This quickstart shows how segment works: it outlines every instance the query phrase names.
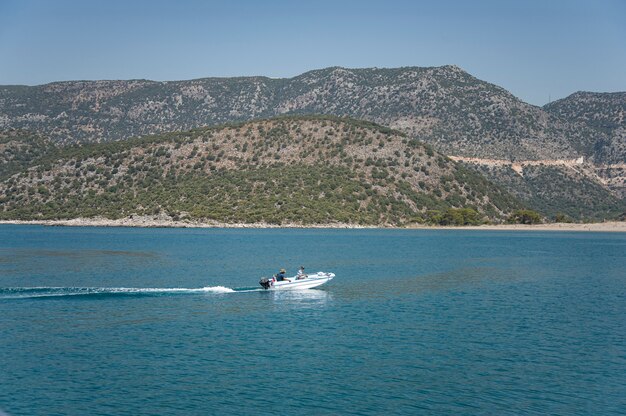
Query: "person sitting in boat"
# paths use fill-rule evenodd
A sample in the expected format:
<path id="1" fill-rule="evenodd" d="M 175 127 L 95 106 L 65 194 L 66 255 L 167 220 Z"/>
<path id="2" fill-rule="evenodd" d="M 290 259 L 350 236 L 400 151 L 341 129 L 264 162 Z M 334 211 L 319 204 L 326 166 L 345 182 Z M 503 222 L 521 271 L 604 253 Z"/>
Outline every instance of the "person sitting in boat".
<path id="1" fill-rule="evenodd" d="M 307 276 L 304 271 L 305 270 L 304 266 L 300 266 L 300 267 L 297 273 L 296 279 L 298 280 L 305 279 Z"/>
<path id="2" fill-rule="evenodd" d="M 276 281 L 286 281 L 290 282 L 290 280 L 285 278 L 286 272 L 287 271 L 283 268 L 281 268 L 279 272 L 275 275 Z"/>

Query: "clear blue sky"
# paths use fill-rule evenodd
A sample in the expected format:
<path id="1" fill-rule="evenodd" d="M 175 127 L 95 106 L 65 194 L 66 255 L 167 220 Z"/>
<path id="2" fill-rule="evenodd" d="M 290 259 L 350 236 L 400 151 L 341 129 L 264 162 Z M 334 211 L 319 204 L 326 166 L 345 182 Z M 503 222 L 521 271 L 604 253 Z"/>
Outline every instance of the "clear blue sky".
<path id="1" fill-rule="evenodd" d="M 541 105 L 579 90 L 596 91 L 626 91 L 626 0 L 566 0 L 404 1 L 400 0 L 368 1 L 317 0 L 313 1 L 176 1 L 0 0 L 0 84 L 41 84 L 54 81 L 84 79 L 133 79 L 176 80 L 215 76 L 262 75 L 274 77 L 290 77 L 306 71 L 331 66 L 366 67 L 432 66 L 455 64 L 479 78 L 500 85 L 527 102 Z"/>

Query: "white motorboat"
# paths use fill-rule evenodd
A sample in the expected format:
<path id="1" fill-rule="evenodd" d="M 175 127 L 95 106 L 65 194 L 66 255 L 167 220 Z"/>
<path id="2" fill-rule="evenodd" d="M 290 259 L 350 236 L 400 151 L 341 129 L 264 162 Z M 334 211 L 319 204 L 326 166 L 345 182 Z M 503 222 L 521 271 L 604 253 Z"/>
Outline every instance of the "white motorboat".
<path id="1" fill-rule="evenodd" d="M 314 288 L 323 284 L 331 280 L 335 277 L 335 273 L 316 272 L 318 273 L 286 278 L 279 282 L 275 277 L 269 278 L 262 278 L 259 283 L 265 290 L 297 290 Z"/>

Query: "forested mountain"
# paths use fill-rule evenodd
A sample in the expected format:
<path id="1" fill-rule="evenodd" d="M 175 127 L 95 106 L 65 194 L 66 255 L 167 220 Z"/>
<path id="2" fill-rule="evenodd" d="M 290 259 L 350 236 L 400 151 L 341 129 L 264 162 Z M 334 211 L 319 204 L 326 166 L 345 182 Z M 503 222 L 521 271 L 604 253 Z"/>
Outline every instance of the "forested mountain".
<path id="1" fill-rule="evenodd" d="M 595 175 L 585 166 L 575 167 L 542 165 L 535 165 L 525 166 L 521 174 L 510 167 L 504 166 L 473 165 L 471 166 L 491 181 L 508 190 L 525 205 L 531 207 L 551 219 L 565 215 L 574 221 L 601 221 L 607 219 L 614 219 L 626 212 L 626 204 L 615 195 L 607 190 L 599 180 L 591 180 Z"/>
<path id="2" fill-rule="evenodd" d="M 296 116 L 167 134 L 107 143 L 65 147 L 33 161 L 28 169 L 18 168 L 0 184 L 0 219 L 55 219 L 100 216 L 113 219 L 135 215 L 166 214 L 175 219 L 212 220 L 223 222 L 292 224 L 343 223 L 380 225 L 442 220 L 442 216 L 451 215 L 463 222 L 477 223 L 484 219 L 501 220 L 521 204 L 513 197 L 478 174 L 449 159 L 432 148 L 400 132 L 366 122 L 328 117 Z"/>
<path id="3" fill-rule="evenodd" d="M 626 163 L 626 92 L 608 93 L 578 92 L 562 99 L 549 104 L 543 107 L 548 113 L 576 124 L 582 128 L 589 128 L 595 131 L 596 137 L 593 152 L 595 158 L 598 162 L 614 164 Z"/>
<path id="4" fill-rule="evenodd" d="M 435 150 L 450 156 L 476 159 L 466 165 L 503 187 L 526 206 L 537 209 L 550 218 L 558 212 L 566 212 L 576 219 L 610 219 L 623 212 L 626 195 L 626 143 L 624 118 L 626 93 L 578 93 L 540 108 L 523 102 L 502 88 L 476 78 L 454 65 L 428 68 L 412 67 L 389 69 L 350 69 L 335 67 L 311 71 L 289 79 L 275 79 L 264 77 L 208 78 L 185 81 L 82 81 L 60 82 L 37 86 L 0 86 L 0 131 L 5 131 L 0 138 L 0 176 L 23 166 L 39 155 L 64 151 L 60 147 L 76 144 L 113 142 L 153 134 L 160 134 L 285 115 L 303 115 L 322 114 L 362 119 L 392 128 L 406 135 L 407 139 L 429 143 Z M 529 161 L 541 163 L 524 170 L 514 167 Z M 321 141 L 317 151 L 328 152 Z"/>
<path id="5" fill-rule="evenodd" d="M 588 158 L 603 157 L 604 153 L 596 155 L 597 143 L 605 139 L 597 130 L 571 121 L 569 115 L 556 111 L 548 111 L 521 101 L 502 88 L 480 80 L 455 66 L 429 68 L 411 67 L 392 69 L 350 69 L 335 67 L 311 71 L 290 79 L 273 79 L 264 77 L 208 78 L 185 81 L 160 82 L 143 80 L 58 82 L 39 86 L 0 86 L 0 128 L 19 128 L 39 132 L 57 142 L 108 141 L 143 135 L 288 114 L 328 114 L 363 119 L 401 130 L 411 136 L 432 144 L 447 154 L 487 158 L 501 158 L 518 160 L 575 158 L 582 155 Z"/>
<path id="6" fill-rule="evenodd" d="M 13 173 L 21 171 L 30 165 L 32 161 L 47 155 L 47 157 L 59 148 L 49 140 L 36 134 L 25 131 L 15 130 L 8 130 L 10 131 L 0 132 L 0 180 Z"/>

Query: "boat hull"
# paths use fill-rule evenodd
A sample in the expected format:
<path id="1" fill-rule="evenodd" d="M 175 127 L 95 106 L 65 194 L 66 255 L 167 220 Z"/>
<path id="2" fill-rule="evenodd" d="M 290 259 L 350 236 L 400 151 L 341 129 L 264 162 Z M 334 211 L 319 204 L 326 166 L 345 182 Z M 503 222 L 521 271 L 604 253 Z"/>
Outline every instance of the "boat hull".
<path id="1" fill-rule="evenodd" d="M 278 281 L 270 280 L 270 287 L 266 290 L 301 290 L 314 288 L 324 284 L 331 280 L 336 276 L 332 273 L 328 273 L 318 272 L 318 273 L 309 275 L 305 278 L 299 280 L 294 277 L 288 278 L 288 280 L 282 281 Z"/>

